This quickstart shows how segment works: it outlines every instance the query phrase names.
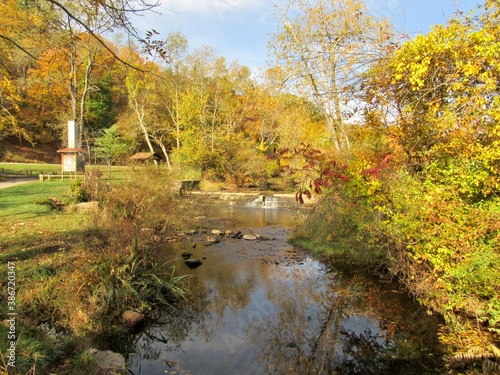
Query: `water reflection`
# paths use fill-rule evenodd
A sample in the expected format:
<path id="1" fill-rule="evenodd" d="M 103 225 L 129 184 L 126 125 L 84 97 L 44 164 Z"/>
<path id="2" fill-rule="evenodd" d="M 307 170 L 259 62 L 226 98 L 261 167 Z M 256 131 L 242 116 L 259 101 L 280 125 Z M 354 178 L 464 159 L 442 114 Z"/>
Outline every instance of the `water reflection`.
<path id="1" fill-rule="evenodd" d="M 245 229 L 266 237 L 269 241 L 250 241 L 227 239 L 208 247 L 202 246 L 201 238 L 192 238 L 164 251 L 171 256 L 172 252 L 179 254 L 194 241 L 198 241 L 195 257 L 206 257 L 202 266 L 191 271 L 180 262 L 177 268 L 193 275 L 191 279 L 192 298 L 187 302 L 159 314 L 156 321 L 135 337 L 134 352 L 127 363 L 133 374 L 232 374 L 437 374 L 441 372 L 433 354 L 438 352 L 436 334 L 438 322 L 436 318 L 429 317 L 403 294 L 392 290 L 389 284 L 385 285 L 368 277 L 348 275 L 333 271 L 287 243 L 288 230 L 279 226 L 279 216 L 268 216 L 262 219 L 262 212 L 238 211 L 233 207 L 227 217 L 242 215 L 253 226 Z"/>

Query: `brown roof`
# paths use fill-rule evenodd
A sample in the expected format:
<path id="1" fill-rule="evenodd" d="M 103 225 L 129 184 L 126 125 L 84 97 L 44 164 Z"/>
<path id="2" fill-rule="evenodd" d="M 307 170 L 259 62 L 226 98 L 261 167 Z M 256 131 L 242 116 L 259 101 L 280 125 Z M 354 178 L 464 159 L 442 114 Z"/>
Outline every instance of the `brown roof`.
<path id="1" fill-rule="evenodd" d="M 79 148 L 63 148 L 56 151 L 59 153 L 86 153 L 87 151 L 83 149 Z"/>
<path id="2" fill-rule="evenodd" d="M 140 152 L 135 154 L 130 157 L 131 160 L 145 160 L 153 158 L 154 159 L 161 159 L 161 158 L 157 153 L 151 152 Z"/>

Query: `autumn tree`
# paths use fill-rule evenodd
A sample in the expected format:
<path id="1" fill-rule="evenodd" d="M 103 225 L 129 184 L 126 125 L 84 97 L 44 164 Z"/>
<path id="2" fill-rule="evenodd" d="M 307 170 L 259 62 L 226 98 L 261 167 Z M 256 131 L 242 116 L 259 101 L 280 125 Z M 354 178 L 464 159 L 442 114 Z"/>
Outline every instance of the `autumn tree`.
<path id="1" fill-rule="evenodd" d="M 169 56 L 168 61 L 165 62 L 166 68 L 163 74 L 164 78 L 159 89 L 161 90 L 163 99 L 161 103 L 164 111 L 168 114 L 171 123 L 174 130 L 175 145 L 175 149 L 179 150 L 181 143 L 180 139 L 181 135 L 181 131 L 185 126 L 185 119 L 182 112 L 182 99 L 186 90 L 188 79 L 186 75 L 186 65 L 185 60 L 188 50 L 188 43 L 186 37 L 178 32 L 168 34 L 164 48 Z"/>
<path id="2" fill-rule="evenodd" d="M 76 119 L 82 124 L 85 120 L 86 105 L 91 91 L 98 88 L 92 81 L 97 53 L 102 49 L 116 60 L 135 69 L 139 69 L 121 57 L 115 51 L 114 46 L 102 36 L 123 32 L 147 49 L 163 53 L 161 47 L 147 37 L 141 37 L 131 21 L 134 16 L 155 10 L 159 3 L 144 1 L 126 1 L 104 0 L 96 1 L 38 0 L 26 2 L 10 0 L 1 4 L 2 8 L 1 16 L 3 28 L 0 32 L 0 40 L 2 45 L 15 61 L 28 61 L 19 75 L 20 79 L 16 88 L 18 94 L 28 86 L 21 80 L 26 80 L 28 69 L 38 69 L 40 65 L 53 66 L 55 61 L 42 60 L 49 56 L 53 57 L 66 52 L 70 71 L 65 78 L 71 105 L 67 117 Z M 23 120 L 16 118 L 17 123 L 12 123 L 13 117 L 10 118 L 14 133 L 22 134 L 25 138 L 29 137 L 29 132 L 26 128 L 44 128 L 45 122 L 37 112 L 49 113 L 46 106 L 34 104 L 21 95 L 24 101 L 32 111 L 22 111 Z M 65 118 L 54 112 L 48 122 L 65 122 Z M 20 103 L 11 103 L 10 114 Z M 10 76 L 16 78 L 12 71 L 8 71 Z"/>
<path id="3" fill-rule="evenodd" d="M 498 63 L 500 47 L 499 41 L 500 29 L 495 18 L 498 13 L 498 4 L 491 2 L 480 16 L 455 17 L 445 26 L 437 26 L 427 35 L 419 35 L 413 40 L 403 44 L 394 54 L 387 64 L 380 66 L 371 73 L 366 97 L 371 106 L 366 113 L 369 123 L 394 137 L 405 152 L 408 165 L 415 171 L 435 171 L 436 178 L 443 180 L 443 170 L 447 170 L 448 187 L 453 187 L 464 197 L 479 197 L 497 193 L 500 188 L 499 182 L 500 171 L 498 167 L 500 147 L 498 122 L 500 110 L 500 103 L 498 89 L 500 82 Z"/>
<path id="4" fill-rule="evenodd" d="M 128 69 L 126 79 L 126 84 L 128 95 L 129 105 L 135 115 L 135 119 L 134 123 L 136 123 L 150 152 L 155 152 L 151 135 L 151 128 L 150 123 L 152 122 L 153 110 L 157 101 L 155 90 L 156 85 L 152 76 L 141 71 L 137 71 L 132 69 Z"/>
<path id="5" fill-rule="evenodd" d="M 328 132 L 324 125 L 324 118 L 321 109 L 317 107 L 315 103 L 305 98 L 289 92 L 277 82 L 282 78 L 282 67 L 275 67 L 266 71 L 261 84 L 255 92 L 255 102 L 258 121 L 254 124 L 260 128 L 254 130 L 259 136 L 260 147 L 264 149 L 283 148 L 294 148 L 299 147 L 301 143 L 312 144 L 319 148 L 326 149 L 332 146 Z"/>
<path id="6" fill-rule="evenodd" d="M 18 105 L 20 98 L 16 91 L 12 80 L 8 70 L 4 68 L 3 64 L 0 63 L 0 139 L 4 139 L 7 134 L 14 134 L 29 140 L 30 137 L 23 128 L 19 126 L 17 116 L 20 110 Z"/>
<path id="7" fill-rule="evenodd" d="M 39 133 L 42 133 L 42 129 L 47 129 L 53 139 L 65 139 L 62 135 L 61 119 L 65 118 L 70 107 L 68 84 L 69 71 L 65 54 L 62 50 L 55 48 L 51 48 L 42 52 L 37 62 L 27 71 L 27 75 L 23 90 L 24 94 L 22 103 L 24 108 L 21 115 L 26 124 L 33 123 L 38 129 Z"/>
<path id="8" fill-rule="evenodd" d="M 349 112 L 355 104 L 352 89 L 358 87 L 360 78 L 365 71 L 377 61 L 384 46 L 391 35 L 387 21 L 370 16 L 362 0 L 320 0 L 316 1 L 298 0 L 290 0 L 285 8 L 276 7 L 277 11 L 276 16 L 281 23 L 280 28 L 269 45 L 278 65 L 281 65 L 286 73 L 282 80 L 292 91 L 313 101 L 322 112 L 328 129 L 333 137 L 336 150 L 349 149 L 350 142 L 346 129 L 346 122 L 349 118 Z"/>
<path id="9" fill-rule="evenodd" d="M 25 106 L 23 100 L 26 94 L 26 85 L 28 77 L 28 71 L 36 61 L 40 53 L 46 46 L 46 35 L 48 35 L 48 29 L 42 18 L 38 14 L 29 11 L 29 4 L 23 5 L 14 0 L 9 0 L 0 3 L 0 22 L 2 29 L 0 40 L 0 87 L 0 121 L 2 128 L 0 138 L 11 135 L 17 135 L 20 140 L 24 139 L 31 142 L 35 142 L 33 119 L 27 119 L 23 117 Z"/>
<path id="10" fill-rule="evenodd" d="M 84 137 L 90 154 L 89 132 L 85 122 L 87 117 L 87 103 L 91 93 L 100 89 L 96 84 L 96 70 L 101 69 L 101 75 L 103 65 L 111 66 L 111 59 L 117 56 L 113 45 L 101 36 L 106 33 L 112 32 L 111 26 L 116 22 L 111 14 L 106 13 L 107 9 L 105 1 L 101 7 L 78 2 L 72 2 L 65 4 L 59 3 L 55 4 L 58 16 L 54 26 L 57 30 L 59 50 L 65 53 L 69 72 L 67 82 L 67 86 L 69 90 L 70 106 L 68 113 L 71 118 L 76 120 L 80 127 L 78 144 L 82 143 Z"/>
<path id="11" fill-rule="evenodd" d="M 217 129 L 214 116 L 219 108 L 218 91 L 219 84 L 217 76 L 217 57 L 211 47 L 204 47 L 194 51 L 187 56 L 184 62 L 183 72 L 184 80 L 182 89 L 179 85 L 172 92 L 175 96 L 169 111 L 177 129 L 176 138 L 177 149 L 176 151 L 179 161 L 201 168 L 208 159 L 207 153 L 214 148 L 214 139 Z"/>

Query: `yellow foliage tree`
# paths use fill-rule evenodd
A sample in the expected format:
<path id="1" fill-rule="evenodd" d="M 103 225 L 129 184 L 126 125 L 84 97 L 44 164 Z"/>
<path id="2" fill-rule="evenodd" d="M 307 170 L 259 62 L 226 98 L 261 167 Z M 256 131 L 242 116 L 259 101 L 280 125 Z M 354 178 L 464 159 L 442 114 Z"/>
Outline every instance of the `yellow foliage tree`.
<path id="1" fill-rule="evenodd" d="M 331 134 L 336 150 L 346 150 L 351 147 L 346 127 L 348 109 L 352 106 L 362 74 L 380 58 L 391 38 L 388 21 L 370 16 L 363 1 L 359 0 L 322 0 L 318 1 L 290 0 L 287 7 L 282 9 L 276 6 L 279 11 L 276 15 L 281 24 L 281 28 L 269 45 L 276 59 L 278 65 L 282 66 L 287 73 L 283 80 L 294 92 L 311 100 L 321 110 L 327 127 Z"/>
<path id="2" fill-rule="evenodd" d="M 495 2 L 490 2 L 479 16 L 465 16 L 453 18 L 446 26 L 437 26 L 427 35 L 421 35 L 403 44 L 386 64 L 371 72 L 371 82 L 367 97 L 371 106 L 366 113 L 368 121 L 396 137 L 407 156 L 407 162 L 416 171 L 439 171 L 433 178 L 454 188 L 456 193 L 465 197 L 485 197 L 500 190 L 500 100 L 498 88 L 500 84 L 500 27 L 497 20 L 498 8 Z"/>

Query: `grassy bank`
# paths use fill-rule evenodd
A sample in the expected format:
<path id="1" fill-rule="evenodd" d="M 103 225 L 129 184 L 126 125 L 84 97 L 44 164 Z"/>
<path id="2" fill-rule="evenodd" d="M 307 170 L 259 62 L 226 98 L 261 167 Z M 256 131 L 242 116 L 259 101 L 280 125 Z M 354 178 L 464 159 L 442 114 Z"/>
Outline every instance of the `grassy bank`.
<path id="1" fill-rule="evenodd" d="M 155 252 L 162 239 L 174 228 L 177 220 L 172 219 L 177 203 L 170 195 L 168 177 L 159 175 L 154 171 L 143 170 L 118 184 L 97 178 L 87 179 L 84 184 L 57 180 L 43 183 L 35 182 L 0 190 L 0 257 L 1 261 L 0 278 L 6 287 L 9 276 L 15 276 L 16 348 L 16 374 L 36 373 L 87 374 L 95 370 L 87 350 L 96 344 L 96 337 L 119 336 L 127 333 L 120 317 L 125 310 L 132 310 L 147 313 L 159 305 L 165 305 L 185 296 L 186 291 L 183 279 L 176 277 L 173 269 L 168 265 L 158 265 L 155 260 Z M 75 211 L 76 197 L 84 189 L 86 197 L 99 201 L 98 211 L 84 214 Z M 9 333 L 7 293 L 2 293 L 0 312 L 2 320 L 0 327 L 0 337 L 7 337 Z M 58 210 L 48 199 L 53 197 L 64 204 L 64 210 Z M 0 340 L 0 353 L 7 353 L 7 340 Z M 6 369 L 6 360 L 4 356 L 0 368 Z"/>

